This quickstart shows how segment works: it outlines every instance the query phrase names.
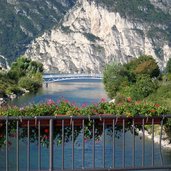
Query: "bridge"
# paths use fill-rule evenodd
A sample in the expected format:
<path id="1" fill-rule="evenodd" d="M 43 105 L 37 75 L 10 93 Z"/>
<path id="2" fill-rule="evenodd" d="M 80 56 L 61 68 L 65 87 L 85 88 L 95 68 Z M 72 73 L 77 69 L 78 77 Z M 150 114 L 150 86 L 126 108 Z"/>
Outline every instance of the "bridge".
<path id="1" fill-rule="evenodd" d="M 81 80 L 86 79 L 84 80 L 89 79 L 96 79 L 101 80 L 103 78 L 102 74 L 44 74 L 43 77 L 43 79 L 45 83 L 56 82 L 68 80 Z"/>

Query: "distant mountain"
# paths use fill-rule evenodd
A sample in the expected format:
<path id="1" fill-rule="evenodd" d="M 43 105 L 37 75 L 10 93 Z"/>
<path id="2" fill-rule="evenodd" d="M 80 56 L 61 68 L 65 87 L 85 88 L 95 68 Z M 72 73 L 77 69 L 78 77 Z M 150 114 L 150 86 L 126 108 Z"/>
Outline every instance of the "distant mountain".
<path id="1" fill-rule="evenodd" d="M 171 56 L 171 0 L 0 0 L 0 54 L 13 61 L 19 54 L 24 54 L 32 59 L 41 61 L 44 65 L 47 72 L 55 72 L 68 73 L 79 72 L 98 73 L 102 71 L 106 63 L 113 61 L 123 63 L 142 54 L 152 55 L 157 61 L 162 69 Z"/>
<path id="2" fill-rule="evenodd" d="M 64 17 L 60 24 L 49 31 L 44 33 L 41 37 L 36 38 L 29 46 L 25 54 L 32 59 L 41 61 L 44 65 L 47 72 L 74 73 L 79 73 L 83 72 L 92 73 L 90 72 L 98 73 L 102 73 L 105 64 L 113 61 L 121 63 L 125 63 L 134 58 L 144 54 L 151 55 L 155 58 L 161 68 L 163 68 L 168 60 L 171 56 L 171 0 L 77 0 L 76 3 Z"/>
<path id="3" fill-rule="evenodd" d="M 35 38 L 39 36 L 44 32 L 53 28 L 53 26 L 58 24 L 61 19 L 66 13 L 75 3 L 76 0 L 0 0 L 0 54 L 6 57 L 11 60 L 12 60 L 21 54 L 26 50 L 26 46 Z"/>

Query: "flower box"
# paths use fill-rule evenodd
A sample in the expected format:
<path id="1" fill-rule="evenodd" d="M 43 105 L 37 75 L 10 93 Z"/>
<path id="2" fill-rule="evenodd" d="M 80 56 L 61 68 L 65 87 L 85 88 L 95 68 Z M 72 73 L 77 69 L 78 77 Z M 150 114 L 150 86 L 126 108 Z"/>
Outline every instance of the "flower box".
<path id="1" fill-rule="evenodd" d="M 137 125 L 143 125 L 143 118 L 139 117 L 135 118 L 127 117 L 129 118 L 117 117 L 119 118 L 114 118 L 110 117 L 113 116 L 108 114 L 103 114 L 104 117 L 105 115 L 105 118 L 101 118 L 102 115 L 97 115 L 95 115 L 99 117 L 95 119 L 95 123 L 99 125 L 99 126 L 103 125 L 104 122 L 106 126 L 107 125 L 113 125 L 113 121 L 115 125 L 123 126 L 123 122 L 125 119 L 125 125 L 129 124 L 127 123 L 132 124 L 133 122 L 133 118 L 134 120 L 134 124 Z M 64 126 L 70 126 L 72 125 L 72 121 L 74 122 L 74 126 L 82 126 L 83 121 L 84 119 L 82 118 L 75 118 L 77 119 L 68 118 L 64 119 L 59 117 L 59 118 L 54 119 L 54 123 L 53 121 L 54 126 L 62 127 L 62 120 L 64 120 Z M 41 126 L 45 127 L 49 126 L 49 119 L 41 119 L 40 122 Z M 38 120 L 30 120 L 29 123 L 30 127 L 37 127 L 38 125 Z M 151 125 L 152 123 L 152 118 L 149 117 L 144 119 L 144 125 Z M 27 127 L 28 121 L 29 120 L 22 120 L 22 122 L 20 122 L 20 125 L 23 127 Z M 154 118 L 154 124 L 159 124 L 161 123 L 161 119 L 160 117 L 158 118 Z M 85 121 L 90 120 L 85 118 Z M 63 114 L 62 116 L 64 116 Z"/>

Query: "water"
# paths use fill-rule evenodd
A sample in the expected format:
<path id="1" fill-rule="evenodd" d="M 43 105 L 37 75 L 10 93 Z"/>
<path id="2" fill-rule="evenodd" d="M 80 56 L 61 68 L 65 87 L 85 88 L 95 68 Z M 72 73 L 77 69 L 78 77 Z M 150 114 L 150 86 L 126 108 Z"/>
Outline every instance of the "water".
<path id="1" fill-rule="evenodd" d="M 50 83 L 47 88 L 45 85 L 37 94 L 29 94 L 17 99 L 12 102 L 15 105 L 21 106 L 25 105 L 45 102 L 49 99 L 56 101 L 62 98 L 67 99 L 80 105 L 84 103 L 90 104 L 99 102 L 103 98 L 107 98 L 103 85 L 100 81 L 94 80 L 87 81 L 66 81 L 64 82 Z M 15 135 L 9 137 L 9 171 L 16 171 L 16 142 Z M 25 171 L 27 164 L 27 138 L 21 138 L 19 142 L 19 155 L 20 161 L 19 165 L 21 171 Z M 37 151 L 38 149 L 37 141 L 34 137 L 34 128 L 31 132 L 32 141 L 30 144 L 30 149 L 31 163 L 30 167 L 32 171 L 37 169 L 38 155 Z M 111 129 L 106 129 L 105 132 L 106 141 L 105 142 L 106 146 L 105 157 L 106 155 L 105 163 L 106 167 L 112 167 L 112 138 L 109 131 Z M 74 164 L 76 168 L 82 168 L 82 151 L 81 147 L 82 141 L 81 136 L 81 132 L 76 139 L 74 144 L 75 148 L 74 153 L 75 159 Z M 132 162 L 132 134 L 129 132 L 126 133 L 125 152 L 125 162 L 126 166 L 131 166 Z M 103 132 L 99 140 L 96 140 L 95 145 L 95 154 L 96 158 L 95 162 L 95 166 L 101 168 L 103 167 L 103 162 L 102 158 L 103 150 L 102 152 L 103 142 Z M 54 142 L 54 167 L 57 169 L 61 168 L 61 162 L 62 158 L 61 153 L 62 149 L 61 144 L 56 145 L 60 138 L 55 137 Z M 141 166 L 142 158 L 142 137 L 136 135 L 135 142 L 135 162 L 136 166 Z M 85 142 L 85 168 L 92 168 L 92 140 L 87 139 Z M 72 164 L 72 144 L 70 140 L 69 142 L 65 142 L 65 151 L 64 155 L 65 163 L 65 168 L 71 168 Z M 115 163 L 116 167 L 121 167 L 122 163 L 122 145 L 123 141 L 122 136 L 118 139 L 116 139 L 116 149 L 115 153 L 116 157 Z M 42 143 L 41 150 L 42 155 L 41 160 L 41 166 L 43 170 L 48 169 L 49 155 L 48 150 L 49 150 L 46 143 Z M 152 145 L 151 140 L 146 138 L 145 145 L 145 165 L 151 166 Z M 5 171 L 5 147 L 0 148 L 0 171 Z M 171 151 L 162 149 L 164 164 L 171 164 Z M 156 143 L 154 147 L 155 151 L 155 165 L 160 165 L 160 160 L 159 145 Z M 22 136 L 26 130 L 20 129 L 20 136 Z"/>
<path id="2" fill-rule="evenodd" d="M 83 104 L 84 103 L 89 104 L 98 102 L 103 98 L 107 99 L 107 96 L 104 90 L 103 84 L 98 80 L 82 80 L 77 81 L 66 81 L 53 83 L 49 83 L 47 88 L 45 84 L 43 87 L 38 93 L 34 94 L 30 94 L 23 96 L 18 99 L 16 99 L 11 103 L 18 106 L 21 106 L 31 104 L 46 102 L 47 100 L 51 99 L 55 101 L 57 101 L 62 98 L 69 100 L 69 101 L 77 103 L 79 105 Z"/>

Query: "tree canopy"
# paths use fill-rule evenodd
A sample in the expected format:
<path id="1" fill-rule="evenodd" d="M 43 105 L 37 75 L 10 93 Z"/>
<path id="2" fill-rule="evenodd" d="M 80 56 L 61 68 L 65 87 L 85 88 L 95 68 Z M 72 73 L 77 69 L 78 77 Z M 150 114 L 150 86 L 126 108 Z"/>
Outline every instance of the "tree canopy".
<path id="1" fill-rule="evenodd" d="M 152 56 L 143 55 L 138 58 L 134 59 L 128 63 L 123 65 L 119 64 L 115 64 L 115 63 L 107 65 L 104 71 L 104 77 L 103 81 L 105 86 L 105 88 L 110 98 L 114 98 L 116 97 L 118 93 L 122 95 L 134 97 L 132 98 L 137 99 L 141 99 L 146 97 L 157 89 L 158 86 L 156 81 L 154 80 L 160 75 L 160 71 L 158 66 L 156 62 L 153 58 Z"/>
<path id="2" fill-rule="evenodd" d="M 31 61 L 30 59 L 24 57 L 20 57 L 16 60 L 17 61 L 12 63 L 11 68 L 7 73 L 0 73 L 0 96 L 5 96 L 12 93 L 17 94 L 22 94 L 23 88 L 32 92 L 37 90 L 42 84 L 42 79 L 43 65 L 40 63 L 35 61 Z"/>

